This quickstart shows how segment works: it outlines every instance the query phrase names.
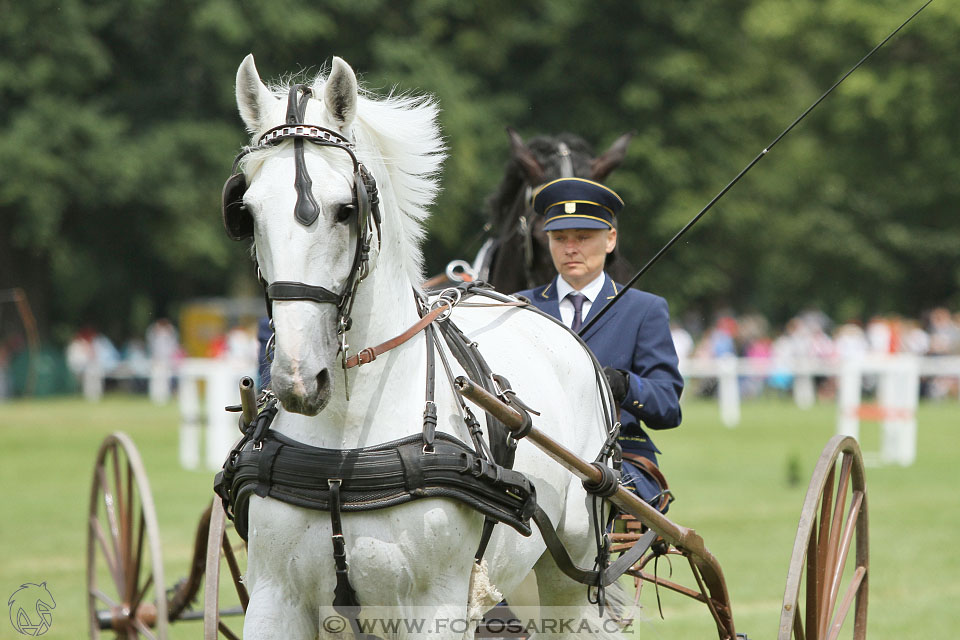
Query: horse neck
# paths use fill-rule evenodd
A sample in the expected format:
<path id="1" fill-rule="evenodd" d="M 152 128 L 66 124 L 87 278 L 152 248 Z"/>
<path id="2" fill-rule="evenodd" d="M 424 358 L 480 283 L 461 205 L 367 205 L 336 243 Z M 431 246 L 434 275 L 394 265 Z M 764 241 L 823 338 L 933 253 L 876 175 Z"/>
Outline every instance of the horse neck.
<path id="1" fill-rule="evenodd" d="M 348 336 L 352 352 L 380 344 L 402 333 L 419 320 L 415 295 L 413 285 L 402 268 L 391 261 L 384 261 L 382 254 L 376 266 L 367 278 L 359 285 L 351 314 L 353 319 L 352 326 Z"/>

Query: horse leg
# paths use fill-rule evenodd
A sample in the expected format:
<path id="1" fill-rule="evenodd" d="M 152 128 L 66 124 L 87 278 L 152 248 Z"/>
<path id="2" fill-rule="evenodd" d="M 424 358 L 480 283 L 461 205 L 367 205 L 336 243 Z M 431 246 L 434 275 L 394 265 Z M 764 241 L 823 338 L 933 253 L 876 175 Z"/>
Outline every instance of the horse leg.
<path id="1" fill-rule="evenodd" d="M 314 568 L 317 559 L 327 560 L 330 555 L 321 555 L 319 550 L 328 551 L 330 538 L 309 544 L 314 537 L 309 533 L 323 515 L 294 507 L 269 498 L 252 497 L 249 506 L 248 560 L 245 581 L 251 595 L 244 620 L 244 638 L 256 640 L 290 639 L 301 640 L 316 640 L 318 632 L 318 612 L 316 596 L 319 585 L 313 576 L 319 571 Z"/>
<path id="2" fill-rule="evenodd" d="M 605 608 L 604 615 L 600 616 L 597 605 L 590 603 L 587 586 L 575 581 L 562 572 L 549 552 L 545 552 L 534 567 L 539 596 L 539 615 L 537 619 L 537 637 L 566 638 L 592 637 L 598 639 L 623 637 L 620 624 L 612 618 L 610 608 Z M 589 504 L 592 500 L 585 497 L 581 487 L 572 487 L 567 496 L 564 515 L 557 527 L 557 532 L 575 564 L 588 569 L 593 566 L 596 549 Z M 614 584 L 607 588 L 608 594 L 619 600 L 618 586 Z"/>
<path id="3" fill-rule="evenodd" d="M 275 583 L 260 582 L 250 595 L 250 600 L 245 616 L 243 637 L 248 640 L 314 640 L 318 634 L 318 625 L 317 612 L 302 602 L 292 602 L 284 596 L 282 589 Z"/>
<path id="4" fill-rule="evenodd" d="M 533 619 L 537 638 L 578 638 L 591 637 L 597 640 L 623 638 L 621 623 L 611 615 L 618 606 L 606 607 L 601 618 L 597 605 L 589 601 L 587 587 L 571 579 L 560 570 L 549 553 L 545 553 L 535 568 L 540 604 L 536 617 L 524 614 L 523 610 L 514 612 L 521 621 Z M 618 592 L 620 588 L 616 583 L 607 588 L 608 600 L 622 600 Z M 593 563 L 581 563 L 585 566 Z"/>

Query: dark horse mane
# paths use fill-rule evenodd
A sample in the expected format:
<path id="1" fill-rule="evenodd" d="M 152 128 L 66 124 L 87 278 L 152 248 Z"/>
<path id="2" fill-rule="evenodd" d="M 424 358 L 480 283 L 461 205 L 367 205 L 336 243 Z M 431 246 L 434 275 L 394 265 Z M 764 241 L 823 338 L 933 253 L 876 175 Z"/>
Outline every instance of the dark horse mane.
<path id="1" fill-rule="evenodd" d="M 486 200 L 485 205 L 493 246 L 482 267 L 480 276 L 499 290 L 509 293 L 546 283 L 556 275 L 549 252 L 546 234 L 542 230 L 542 220 L 531 212 L 530 202 L 533 191 L 541 185 L 561 177 L 580 177 L 602 182 L 623 161 L 632 133 L 621 135 L 603 155 L 595 156 L 592 146 L 581 137 L 570 133 L 536 136 L 525 142 L 513 129 L 507 128 L 511 144 L 511 157 L 498 187 Z M 614 279 L 622 282 L 633 276 L 631 267 L 615 251 L 607 257 L 607 270 Z"/>

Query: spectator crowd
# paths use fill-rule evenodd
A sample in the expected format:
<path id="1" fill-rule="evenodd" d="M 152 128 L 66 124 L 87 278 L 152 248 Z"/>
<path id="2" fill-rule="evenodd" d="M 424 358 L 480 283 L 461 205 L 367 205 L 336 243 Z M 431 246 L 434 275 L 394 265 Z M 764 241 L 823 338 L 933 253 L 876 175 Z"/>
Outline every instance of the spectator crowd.
<path id="1" fill-rule="evenodd" d="M 802 360 L 836 363 L 851 359 L 880 355 L 909 354 L 920 356 L 960 356 L 960 313 L 938 306 L 917 319 L 894 315 L 875 315 L 865 322 L 853 320 L 837 323 L 819 310 L 807 310 L 790 319 L 782 328 L 776 328 L 761 314 L 719 313 L 711 324 L 704 323 L 702 316 L 690 316 L 672 326 L 673 339 L 681 361 L 707 361 L 730 356 L 770 362 L 769 375 L 763 379 L 743 379 L 741 393 L 747 396 L 769 390 L 788 392 L 792 384 L 791 363 Z M 84 373 L 92 368 L 121 387 L 144 392 L 152 369 L 159 365 L 172 371 L 185 356 L 176 327 L 167 319 L 158 319 L 148 328 L 144 337 L 129 339 L 120 349 L 106 336 L 90 327 L 79 330 L 67 346 L 64 353 L 67 366 L 81 387 Z M 256 359 L 257 343 L 253 327 L 234 327 L 211 340 L 203 357 Z M 922 395 L 935 398 L 958 394 L 958 377 L 936 377 L 923 380 Z M 712 394 L 716 384 L 704 379 L 688 386 L 687 393 Z M 833 380 L 821 376 L 816 382 L 820 395 L 831 395 Z M 0 382 L 4 380 L 4 365 L 10 358 L 0 357 Z M 0 398 L 5 395 L 0 383 Z"/>
<path id="2" fill-rule="evenodd" d="M 960 313 L 952 313 L 947 308 L 937 307 L 917 319 L 891 315 L 875 315 L 864 324 L 854 319 L 838 324 L 819 310 L 807 310 L 790 319 L 781 331 L 773 331 L 765 317 L 755 314 L 736 316 L 728 313 L 722 314 L 707 328 L 673 325 L 673 338 L 681 362 L 692 359 L 709 360 L 731 356 L 769 361 L 771 374 L 764 380 L 754 381 L 741 391 L 748 394 L 761 392 L 765 386 L 786 391 L 792 382 L 789 364 L 802 360 L 835 363 L 872 356 L 907 354 L 919 356 L 960 356 Z M 941 397 L 958 391 L 956 377 L 924 380 L 922 394 L 929 397 Z M 833 392 L 833 381 L 824 377 L 817 380 L 819 393 L 828 395 Z M 709 384 L 698 388 L 700 392 L 711 393 Z"/>

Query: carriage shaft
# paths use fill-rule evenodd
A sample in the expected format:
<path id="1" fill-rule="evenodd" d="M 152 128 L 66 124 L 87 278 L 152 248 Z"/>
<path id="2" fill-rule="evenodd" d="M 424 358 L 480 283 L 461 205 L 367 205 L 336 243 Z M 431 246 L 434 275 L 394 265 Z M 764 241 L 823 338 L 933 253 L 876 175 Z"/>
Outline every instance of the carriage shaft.
<path id="1" fill-rule="evenodd" d="M 719 608 L 724 614 L 717 621 L 720 638 L 735 638 L 729 595 L 719 562 L 706 548 L 702 539 L 694 530 L 675 524 L 632 492 L 620 486 L 615 493 L 607 499 L 625 512 L 633 515 L 667 542 L 685 553 L 699 571 L 706 586 L 711 600 L 723 605 Z M 530 441 L 547 455 L 583 481 L 597 484 L 601 479 L 601 471 L 535 427 L 531 427 L 525 439 Z M 465 377 L 461 376 L 456 379 L 455 385 L 458 392 L 481 407 L 503 423 L 514 432 L 518 432 L 524 427 L 524 420 L 518 412 L 495 396 Z"/>
<path id="2" fill-rule="evenodd" d="M 244 376 L 239 382 L 239 388 L 241 400 L 242 419 L 245 427 L 250 426 L 256 420 L 257 414 L 256 388 L 253 379 L 248 376 Z"/>

